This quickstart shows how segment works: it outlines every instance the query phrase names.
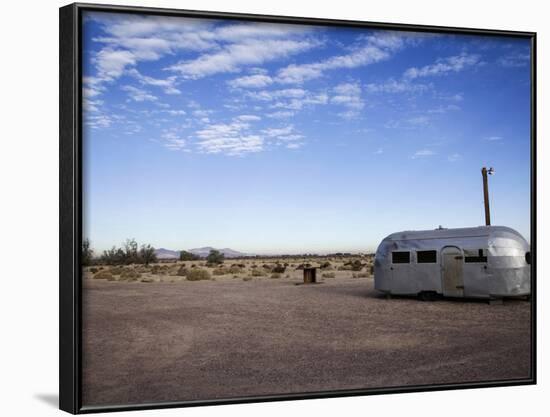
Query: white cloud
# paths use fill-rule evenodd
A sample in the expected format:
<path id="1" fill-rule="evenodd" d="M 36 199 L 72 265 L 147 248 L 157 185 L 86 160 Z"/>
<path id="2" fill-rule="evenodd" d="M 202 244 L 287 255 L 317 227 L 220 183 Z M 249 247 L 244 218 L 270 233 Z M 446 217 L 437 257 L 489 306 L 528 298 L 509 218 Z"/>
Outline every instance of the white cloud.
<path id="1" fill-rule="evenodd" d="M 130 98 L 134 101 L 138 102 L 151 101 L 155 101 L 159 99 L 157 97 L 142 89 L 130 85 L 126 85 L 121 87 L 122 90 L 127 92 Z"/>
<path id="2" fill-rule="evenodd" d="M 370 83 L 365 86 L 366 91 L 370 93 L 411 93 L 422 92 L 427 90 L 431 87 L 425 84 L 413 83 L 407 80 L 400 80 L 390 79 L 382 83 Z"/>
<path id="3" fill-rule="evenodd" d="M 475 66 L 480 64 L 480 56 L 475 54 L 469 54 L 464 52 L 459 55 L 444 58 L 440 58 L 433 64 L 428 65 L 419 68 L 415 67 L 411 67 L 404 72 L 404 77 L 408 79 L 413 79 L 423 77 L 446 75 L 453 72 L 456 73 L 461 71 L 469 67 Z"/>
<path id="4" fill-rule="evenodd" d="M 243 66 L 261 64 L 302 52 L 317 46 L 319 43 L 311 40 L 247 39 L 241 42 L 223 46 L 221 50 L 216 52 L 204 54 L 193 60 L 183 61 L 169 67 L 169 69 L 178 73 L 183 77 L 187 79 L 197 79 L 218 73 L 231 72 L 236 72 Z"/>
<path id="5" fill-rule="evenodd" d="M 246 122 L 249 121 L 258 121 L 262 118 L 256 115 L 239 115 L 241 116 L 237 116 L 236 119 L 242 121 Z"/>
<path id="6" fill-rule="evenodd" d="M 396 32 L 379 32 L 379 33 L 365 37 L 362 45 L 349 53 L 345 55 L 334 56 L 318 62 L 303 64 L 292 64 L 280 70 L 277 75 L 277 81 L 283 83 L 296 84 L 300 84 L 313 79 L 321 77 L 325 71 L 340 69 L 351 69 L 376 63 L 390 58 L 393 52 L 401 48 L 404 43 L 404 37 Z"/>
<path id="7" fill-rule="evenodd" d="M 511 54 L 504 56 L 500 57 L 497 61 L 499 65 L 507 68 L 511 68 L 524 67 L 530 64 L 530 53 L 517 53 L 515 54 Z"/>
<path id="8" fill-rule="evenodd" d="M 186 150 L 187 144 L 186 140 L 177 135 L 176 131 L 171 130 L 169 131 L 165 131 L 161 136 L 163 142 L 163 146 L 170 150 L 175 151 L 179 151 Z"/>
<path id="9" fill-rule="evenodd" d="M 265 129 L 262 131 L 266 136 L 271 137 L 276 137 L 283 136 L 291 134 L 294 130 L 294 125 L 290 125 L 282 128 L 269 128 Z"/>
<path id="10" fill-rule="evenodd" d="M 424 126 L 428 124 L 429 124 L 430 120 L 429 117 L 425 116 L 417 116 L 407 119 L 407 123 L 414 126 Z"/>
<path id="11" fill-rule="evenodd" d="M 140 83 L 144 85 L 149 85 L 159 87 L 167 94 L 173 95 L 178 94 L 182 92 L 175 87 L 176 79 L 175 75 L 166 79 L 158 79 L 151 77 L 143 75 L 135 69 L 129 70 L 129 74 L 137 78 Z"/>
<path id="12" fill-rule="evenodd" d="M 485 140 L 494 142 L 497 141 L 501 141 L 503 138 L 500 136 L 487 136 L 489 137 L 485 137 Z"/>
<path id="13" fill-rule="evenodd" d="M 239 121 L 235 121 L 227 124 L 216 124 L 210 125 L 203 129 L 196 132 L 198 139 L 197 146 L 201 152 L 210 153 L 223 153 L 232 156 L 237 156 L 249 153 L 259 152 L 263 150 L 263 138 L 258 135 L 251 134 L 247 132 L 249 124 Z"/>
<path id="14" fill-rule="evenodd" d="M 109 116 L 103 114 L 99 114 L 97 115 L 87 115 L 85 118 L 85 125 L 94 129 L 104 128 L 108 128 L 112 125 L 113 121 Z"/>
<path id="15" fill-rule="evenodd" d="M 432 156 L 436 154 L 434 151 L 427 149 L 423 149 L 415 152 L 411 157 L 413 159 L 428 157 Z"/>
<path id="16" fill-rule="evenodd" d="M 263 88 L 272 84 L 274 80 L 269 76 L 261 74 L 256 74 L 252 75 L 240 77 L 233 80 L 228 81 L 228 85 L 233 88 Z"/>
<path id="17" fill-rule="evenodd" d="M 455 153 L 448 156 L 448 160 L 451 162 L 455 162 L 460 160 L 462 157 L 459 153 Z"/>
<path id="18" fill-rule="evenodd" d="M 340 113 L 339 116 L 346 119 L 352 119 L 358 116 L 360 110 L 364 108 L 364 103 L 361 97 L 361 88 L 359 83 L 342 83 L 333 88 L 334 95 L 330 99 L 331 103 L 345 107 L 347 109 Z"/>
<path id="19" fill-rule="evenodd" d="M 383 154 L 384 150 L 383 152 L 383 148 L 379 147 L 375 152 L 372 152 L 377 155 Z"/>
<path id="20" fill-rule="evenodd" d="M 300 148 L 305 144 L 301 143 L 288 143 L 286 146 L 286 148 L 291 149 L 296 149 Z"/>
<path id="21" fill-rule="evenodd" d="M 294 116 L 295 113 L 292 111 L 279 111 L 271 113 L 265 115 L 270 118 L 281 119 L 288 118 Z"/>
<path id="22" fill-rule="evenodd" d="M 135 56 L 132 52 L 126 50 L 114 49 L 110 48 L 105 48 L 99 51 L 93 60 L 96 64 L 99 79 L 104 80 L 112 80 L 121 76 L 126 67 L 135 65 L 137 60 Z"/>

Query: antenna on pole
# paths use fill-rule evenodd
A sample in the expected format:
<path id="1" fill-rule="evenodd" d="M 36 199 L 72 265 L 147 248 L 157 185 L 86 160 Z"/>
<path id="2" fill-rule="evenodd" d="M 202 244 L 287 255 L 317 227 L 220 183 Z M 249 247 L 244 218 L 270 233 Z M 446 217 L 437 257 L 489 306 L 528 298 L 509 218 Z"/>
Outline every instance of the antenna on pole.
<path id="1" fill-rule="evenodd" d="M 483 181 L 484 206 L 485 208 L 485 221 L 487 226 L 491 226 L 490 213 L 489 201 L 488 180 L 488 175 L 493 175 L 495 171 L 492 167 L 488 170 L 484 166 L 481 170 Z"/>

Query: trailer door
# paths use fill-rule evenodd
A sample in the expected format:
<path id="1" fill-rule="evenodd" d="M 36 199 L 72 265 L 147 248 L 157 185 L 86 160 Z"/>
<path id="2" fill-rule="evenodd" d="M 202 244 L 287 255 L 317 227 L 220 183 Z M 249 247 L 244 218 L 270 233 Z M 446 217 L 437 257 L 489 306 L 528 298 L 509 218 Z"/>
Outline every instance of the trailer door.
<path id="1" fill-rule="evenodd" d="M 441 255 L 442 265 L 442 287 L 444 296 L 455 297 L 464 297 L 463 264 L 463 255 L 461 250 L 458 247 L 450 246 L 442 249 Z"/>

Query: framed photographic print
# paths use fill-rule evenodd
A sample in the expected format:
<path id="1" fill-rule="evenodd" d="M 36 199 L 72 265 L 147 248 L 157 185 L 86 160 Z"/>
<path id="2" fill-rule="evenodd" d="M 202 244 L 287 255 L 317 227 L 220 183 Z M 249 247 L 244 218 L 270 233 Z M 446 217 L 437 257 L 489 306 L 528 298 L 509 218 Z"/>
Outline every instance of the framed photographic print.
<path id="1" fill-rule="evenodd" d="M 60 8 L 60 409 L 74 413 L 528 384 L 535 384 L 536 206 L 535 201 L 536 33 L 146 8 L 73 4 Z"/>

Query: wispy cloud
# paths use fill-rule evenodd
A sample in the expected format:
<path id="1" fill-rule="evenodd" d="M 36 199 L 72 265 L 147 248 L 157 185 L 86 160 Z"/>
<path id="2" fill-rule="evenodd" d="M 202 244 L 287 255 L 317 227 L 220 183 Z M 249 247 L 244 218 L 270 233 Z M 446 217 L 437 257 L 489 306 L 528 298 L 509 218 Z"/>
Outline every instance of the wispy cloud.
<path id="1" fill-rule="evenodd" d="M 417 151 L 411 156 L 411 160 L 412 159 L 424 158 L 434 156 L 436 153 L 434 151 L 427 149 L 422 149 Z"/>
<path id="2" fill-rule="evenodd" d="M 344 55 L 337 55 L 321 61 L 317 62 L 302 64 L 292 64 L 280 70 L 277 75 L 277 81 L 282 83 L 295 84 L 301 84 L 310 80 L 322 77 L 326 71 L 341 69 L 350 69 L 370 65 L 390 58 L 392 54 L 404 45 L 406 37 L 394 32 L 382 32 L 364 37 L 362 44 L 349 53 Z"/>
<path id="3" fill-rule="evenodd" d="M 512 68 L 524 67 L 530 64 L 530 53 L 513 53 L 515 54 L 510 54 L 500 57 L 497 61 L 498 64 L 503 67 Z"/>
<path id="4" fill-rule="evenodd" d="M 162 89 L 165 93 L 170 95 L 181 94 L 181 91 L 177 89 L 175 85 L 176 81 L 176 76 L 169 77 L 165 79 L 158 79 L 148 76 L 143 75 L 136 69 L 129 70 L 129 74 L 133 76 L 143 85 L 148 85 L 158 87 Z"/>
<path id="5" fill-rule="evenodd" d="M 199 151 L 212 154 L 223 153 L 232 156 L 240 156 L 249 153 L 259 152 L 263 150 L 263 138 L 258 135 L 248 133 L 249 124 L 239 121 L 235 121 L 230 123 L 211 124 L 195 133 L 198 139 L 197 146 Z"/>
<path id="6" fill-rule="evenodd" d="M 392 78 L 384 82 L 380 83 L 370 83 L 365 86 L 366 91 L 370 93 L 411 93 L 422 92 L 427 90 L 432 87 L 429 85 L 417 83 L 413 83 L 409 80 L 396 80 Z"/>
<path id="7" fill-rule="evenodd" d="M 272 84 L 274 80 L 270 76 L 262 74 L 254 74 L 250 75 L 241 77 L 228 81 L 228 85 L 233 88 L 263 88 L 268 86 Z"/>
<path id="8" fill-rule="evenodd" d="M 145 90 L 130 85 L 126 85 L 121 87 L 122 90 L 127 92 L 130 99 L 136 102 L 155 101 L 159 99 Z"/>
<path id="9" fill-rule="evenodd" d="M 467 68 L 475 66 L 481 63 L 479 54 L 469 54 L 464 52 L 458 55 L 437 59 L 435 63 L 418 68 L 419 67 L 412 67 L 406 70 L 403 76 L 408 79 L 412 79 L 424 77 L 439 76 L 445 75 L 451 73 L 457 73 Z"/>
<path id="10" fill-rule="evenodd" d="M 448 156 L 448 161 L 453 162 L 455 162 L 461 160 L 462 158 L 461 154 L 457 153 L 455 153 Z"/>
<path id="11" fill-rule="evenodd" d="M 500 136 L 493 135 L 495 136 L 488 136 L 484 138 L 486 140 L 492 142 L 502 141 L 504 139 Z"/>
<path id="12" fill-rule="evenodd" d="M 219 73 L 230 72 L 236 72 L 243 66 L 258 65 L 308 50 L 319 45 L 317 41 L 305 39 L 303 40 L 277 39 L 247 39 L 240 42 L 223 46 L 221 50 L 216 52 L 204 54 L 197 58 L 192 60 L 182 61 L 169 67 L 170 70 L 176 72 L 186 79 L 197 79 Z"/>

